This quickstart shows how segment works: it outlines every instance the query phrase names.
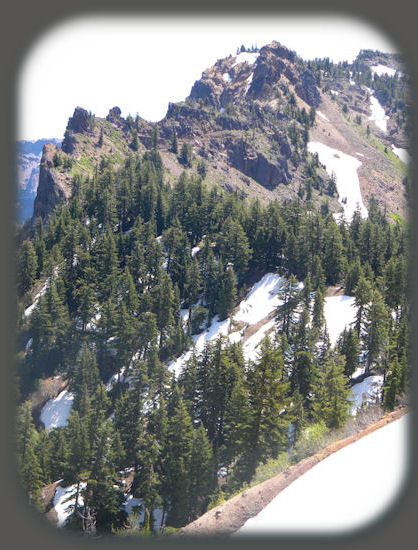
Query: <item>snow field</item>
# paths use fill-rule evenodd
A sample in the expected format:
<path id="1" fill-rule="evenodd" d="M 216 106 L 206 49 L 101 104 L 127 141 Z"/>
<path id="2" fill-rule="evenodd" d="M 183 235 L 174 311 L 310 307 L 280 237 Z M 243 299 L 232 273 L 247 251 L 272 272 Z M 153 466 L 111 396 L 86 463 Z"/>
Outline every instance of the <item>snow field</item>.
<path id="1" fill-rule="evenodd" d="M 239 305 L 239 311 L 234 315 L 234 320 L 244 322 L 253 325 L 260 321 L 273 311 L 280 303 L 277 293 L 286 279 L 274 273 L 267 273 L 254 285 L 248 295 Z"/>
<path id="2" fill-rule="evenodd" d="M 314 533 L 339 534 L 361 528 L 374 521 L 393 504 L 404 482 L 408 464 L 407 456 L 408 446 L 407 442 L 409 414 L 400 418 L 348 445 L 323 460 L 297 479 L 280 493 L 256 516 L 248 520 L 237 532 L 237 536 L 268 534 L 305 534 Z"/>
<path id="3" fill-rule="evenodd" d="M 324 314 L 331 345 L 335 345 L 341 333 L 352 324 L 355 322 L 357 309 L 355 306 L 355 298 L 349 296 L 344 295 L 340 296 L 325 297 L 324 310 Z"/>
<path id="4" fill-rule="evenodd" d="M 319 142 L 308 142 L 308 151 L 313 154 L 317 152 L 319 160 L 325 167 L 327 172 L 330 176 L 335 175 L 337 189 L 339 196 L 339 200 L 343 207 L 345 216 L 348 221 L 351 219 L 358 205 L 359 206 L 362 217 L 367 217 L 368 213 L 366 208 L 363 203 L 360 189 L 360 185 L 357 170 L 362 164 L 358 159 Z"/>
<path id="5" fill-rule="evenodd" d="M 57 397 L 47 402 L 43 407 L 41 411 L 40 418 L 46 429 L 56 428 L 66 426 L 68 417 L 69 417 L 73 403 L 74 397 L 71 393 L 64 389 Z"/>

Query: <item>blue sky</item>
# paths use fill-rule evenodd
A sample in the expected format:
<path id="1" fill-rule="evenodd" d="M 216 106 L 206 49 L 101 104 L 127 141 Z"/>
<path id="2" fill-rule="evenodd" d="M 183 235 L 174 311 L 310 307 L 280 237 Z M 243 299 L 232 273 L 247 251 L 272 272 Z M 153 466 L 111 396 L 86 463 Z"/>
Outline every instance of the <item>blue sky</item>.
<path id="1" fill-rule="evenodd" d="M 98 116 L 105 116 L 110 108 L 118 104 L 124 116 L 137 113 L 147 120 L 156 121 L 164 117 L 169 101 L 181 101 L 188 95 L 195 80 L 200 78 L 202 71 L 220 58 L 234 53 L 240 44 L 261 46 L 275 40 L 294 50 L 303 58 L 328 57 L 336 61 L 353 59 L 361 49 L 377 49 L 388 52 L 398 51 L 392 41 L 378 29 L 360 20 L 349 17 L 323 17 L 282 16 L 278 15 L 251 16 L 171 17 L 166 16 L 98 17 L 84 17 L 69 19 L 50 29 L 34 42 L 22 61 L 18 82 L 18 139 L 62 138 L 67 121 L 76 106 L 84 107 Z"/>

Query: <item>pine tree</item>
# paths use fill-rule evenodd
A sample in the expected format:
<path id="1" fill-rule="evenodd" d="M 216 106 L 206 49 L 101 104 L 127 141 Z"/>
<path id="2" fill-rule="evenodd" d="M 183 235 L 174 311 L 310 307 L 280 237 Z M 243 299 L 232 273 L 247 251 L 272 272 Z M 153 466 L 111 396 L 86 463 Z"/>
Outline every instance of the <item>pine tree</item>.
<path id="1" fill-rule="evenodd" d="M 276 318 L 278 325 L 278 330 L 286 335 L 288 341 L 292 329 L 295 316 L 295 312 L 300 300 L 300 291 L 298 288 L 298 283 L 293 273 L 282 285 L 279 290 L 278 295 L 279 298 L 282 303 L 276 308 Z"/>
<path id="2" fill-rule="evenodd" d="M 186 524 L 188 517 L 188 510 L 190 479 L 189 473 L 192 453 L 193 437 L 193 428 L 191 420 L 181 395 L 176 404 L 172 415 L 169 419 L 167 432 L 166 447 L 164 453 L 165 474 L 163 478 L 162 493 L 170 503 L 167 518 L 167 523 L 175 527 L 179 527 Z"/>
<path id="3" fill-rule="evenodd" d="M 38 440 L 38 435 L 32 417 L 32 405 L 30 401 L 25 401 L 19 408 L 17 412 L 16 423 L 16 442 L 17 464 L 18 472 L 22 486 L 28 497 L 31 504 L 35 506 L 39 506 L 40 490 L 43 483 L 43 475 L 36 451 Z"/>
<path id="4" fill-rule="evenodd" d="M 21 296 L 32 287 L 36 279 L 38 267 L 38 259 L 32 241 L 26 240 L 22 245 L 18 257 L 17 273 L 19 294 Z"/>
<path id="5" fill-rule="evenodd" d="M 388 342 L 388 313 L 382 297 L 379 291 L 375 290 L 370 295 L 371 302 L 366 312 L 364 342 L 367 352 L 367 370 L 369 370 L 372 364 L 378 360 L 383 352 Z"/>
<path id="6" fill-rule="evenodd" d="M 217 306 L 217 310 L 219 315 L 219 320 L 224 320 L 232 311 L 237 299 L 236 286 L 236 277 L 232 266 L 229 264 L 223 272 L 221 262 L 219 262 L 219 280 L 220 284 L 219 295 Z"/>
<path id="7" fill-rule="evenodd" d="M 323 420 L 328 427 L 333 428 L 337 428 L 343 425 L 347 418 L 350 404 L 348 398 L 350 393 L 344 373 L 344 359 L 335 355 L 329 358 L 322 366 L 318 366 L 313 375 L 312 394 L 313 392 L 312 404 L 312 408 L 314 419 L 316 422 Z"/>
<path id="8" fill-rule="evenodd" d="M 284 413 L 288 407 L 290 402 L 288 395 L 289 384 L 283 377 L 283 358 L 279 350 L 272 345 L 267 336 L 262 344 L 260 358 L 257 363 L 250 363 L 247 374 L 247 378 L 249 390 L 250 416 L 244 430 L 245 446 L 246 478 L 250 480 L 259 462 L 269 457 L 276 457 L 286 446 L 288 422 Z"/>

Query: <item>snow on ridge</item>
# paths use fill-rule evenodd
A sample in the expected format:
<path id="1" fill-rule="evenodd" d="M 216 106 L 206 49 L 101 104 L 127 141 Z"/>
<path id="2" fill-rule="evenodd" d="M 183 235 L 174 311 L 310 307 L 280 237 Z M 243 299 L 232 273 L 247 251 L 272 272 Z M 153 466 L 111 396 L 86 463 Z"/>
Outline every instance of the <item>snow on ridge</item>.
<path id="1" fill-rule="evenodd" d="M 407 150 L 406 150 L 402 148 L 398 148 L 393 143 L 391 147 L 395 155 L 397 155 L 400 160 L 406 164 L 409 164 L 410 160 L 410 156 Z"/>
<path id="2" fill-rule="evenodd" d="M 355 322 L 357 309 L 355 306 L 355 298 L 350 296 L 342 295 L 336 296 L 326 297 L 324 305 L 324 314 L 331 345 L 335 345 L 341 333 L 347 328 Z"/>
<path id="3" fill-rule="evenodd" d="M 280 303 L 277 293 L 285 280 L 284 278 L 275 273 L 266 273 L 257 283 L 255 283 L 245 299 L 239 304 L 239 311 L 234 315 L 234 320 L 244 322 L 253 325 L 260 321 L 275 309 Z"/>
<path id="4" fill-rule="evenodd" d="M 327 116 L 323 113 L 320 111 L 318 110 L 316 111 L 317 115 L 318 115 L 325 120 L 329 122 L 329 120 Z"/>
<path id="5" fill-rule="evenodd" d="M 297 479 L 277 495 L 258 515 L 251 518 L 236 532 L 236 536 L 288 533 L 341 533 L 364 527 L 369 523 L 375 520 L 394 503 L 404 482 L 408 463 L 408 427 L 410 412 L 402 417 L 374 431 L 325 458 Z M 374 469 L 364 468 L 365 464 L 372 464 Z"/>
<path id="6" fill-rule="evenodd" d="M 246 62 L 251 65 L 253 65 L 259 56 L 259 52 L 241 52 L 236 56 L 236 60 L 232 66 L 233 67 L 234 67 L 238 64 Z"/>
<path id="7" fill-rule="evenodd" d="M 359 206 L 362 217 L 367 217 L 368 213 L 366 208 L 363 203 L 360 188 L 360 184 L 357 172 L 362 163 L 356 158 L 319 142 L 311 142 L 308 142 L 308 149 L 310 153 L 317 153 L 319 160 L 325 167 L 327 172 L 330 176 L 335 175 L 337 188 L 339 196 L 339 201 L 343 206 L 345 218 L 350 221 L 358 205 Z"/>
<path id="8" fill-rule="evenodd" d="M 73 405 L 74 395 L 66 390 L 64 390 L 56 397 L 48 401 L 43 407 L 41 411 L 40 418 L 46 429 L 56 428 L 66 426 L 68 418 L 70 414 Z"/>
<path id="9" fill-rule="evenodd" d="M 370 67 L 373 73 L 373 74 L 377 74 L 379 76 L 383 76 L 381 75 L 386 74 L 391 77 L 392 77 L 396 74 L 396 70 L 387 66 L 380 64 L 373 66 Z"/>

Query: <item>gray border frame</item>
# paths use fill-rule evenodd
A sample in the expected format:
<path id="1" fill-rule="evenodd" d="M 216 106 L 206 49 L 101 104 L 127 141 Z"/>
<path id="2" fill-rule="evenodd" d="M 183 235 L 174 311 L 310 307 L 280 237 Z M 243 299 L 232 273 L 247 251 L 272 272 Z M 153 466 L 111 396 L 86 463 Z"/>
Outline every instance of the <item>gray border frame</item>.
<path id="1" fill-rule="evenodd" d="M 194 13 L 241 13 L 331 13 L 355 16 L 381 29 L 396 43 L 406 56 L 412 78 L 416 83 L 418 66 L 418 45 L 416 36 L 417 6 L 411 5 L 410 0 L 352 0 L 345 2 L 338 0 L 310 0 L 260 0 L 256 3 L 245 0 L 224 1 L 212 0 L 209 7 L 189 0 L 179 0 L 174 6 L 166 0 L 160 1 L 156 7 L 155 2 L 136 0 L 73 0 L 66 2 L 55 0 L 40 0 L 24 3 L 7 0 L 0 9 L 1 103 L 0 147 L 2 173 L 0 211 L 0 278 L 0 338 L 1 362 L 3 379 L 0 388 L 0 399 L 2 479 L 1 511 L 2 527 L 1 538 L 5 547 L 54 549 L 93 548 L 100 543 L 100 548 L 136 548 L 140 545 L 160 546 L 162 542 L 89 540 L 64 536 L 43 522 L 26 508 L 23 497 L 17 489 L 13 453 L 13 419 L 14 415 L 12 366 L 14 329 L 15 323 L 13 289 L 14 276 L 13 272 L 14 250 L 13 236 L 14 202 L 14 161 L 15 82 L 21 61 L 35 39 L 54 24 L 70 17 L 92 13 L 107 13 L 136 12 L 185 14 Z M 410 432 L 412 442 L 410 456 L 411 468 L 404 492 L 388 513 L 368 529 L 351 535 L 336 537 L 257 539 L 264 546 L 280 545 L 286 548 L 348 548 L 387 549 L 411 547 L 416 534 L 416 511 L 418 507 L 418 486 L 416 473 L 413 468 L 416 457 L 416 413 Z M 199 546 L 225 545 L 238 548 L 254 546 L 255 540 L 199 539 Z M 196 540 L 164 541 L 164 546 L 195 547 Z M 413 146 L 414 154 L 417 123 L 417 114 L 414 108 L 413 121 L 414 125 Z M 412 276 L 411 300 L 416 298 L 416 282 Z M 412 393 L 417 395 L 417 376 L 413 374 Z M 414 215 L 411 215 L 414 238 L 417 229 Z M 412 274 L 416 273 L 416 256 L 414 253 Z M 416 105 L 417 91 L 414 85 L 413 92 Z M 417 327 L 414 313 L 413 329 Z"/>

